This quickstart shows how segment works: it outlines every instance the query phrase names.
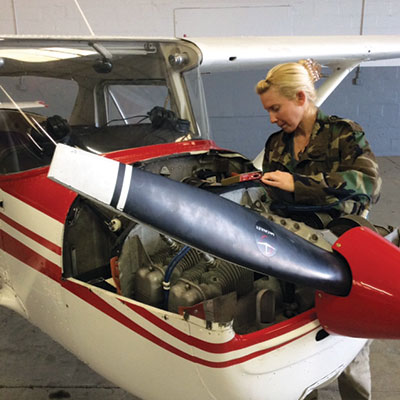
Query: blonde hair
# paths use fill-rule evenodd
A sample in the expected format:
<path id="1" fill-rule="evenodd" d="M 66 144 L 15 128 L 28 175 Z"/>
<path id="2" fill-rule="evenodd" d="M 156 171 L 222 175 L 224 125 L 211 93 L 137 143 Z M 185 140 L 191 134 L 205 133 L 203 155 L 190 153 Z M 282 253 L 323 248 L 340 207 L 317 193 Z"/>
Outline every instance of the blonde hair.
<path id="1" fill-rule="evenodd" d="M 309 100 L 314 103 L 316 99 L 316 91 L 313 83 L 317 81 L 321 78 L 321 66 L 313 60 L 308 59 L 289 63 L 280 64 L 269 70 L 265 79 L 258 82 L 256 86 L 256 92 L 260 95 L 268 91 L 271 87 L 275 87 L 279 90 L 280 94 L 290 99 L 294 99 L 299 91 L 304 91 L 304 92 Z"/>

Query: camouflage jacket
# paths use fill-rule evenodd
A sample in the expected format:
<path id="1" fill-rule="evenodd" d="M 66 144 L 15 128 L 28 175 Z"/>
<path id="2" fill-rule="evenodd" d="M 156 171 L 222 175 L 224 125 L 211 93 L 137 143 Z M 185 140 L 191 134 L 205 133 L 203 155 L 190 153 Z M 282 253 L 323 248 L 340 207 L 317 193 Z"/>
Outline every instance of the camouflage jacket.
<path id="1" fill-rule="evenodd" d="M 344 213 L 356 213 L 362 210 L 362 204 L 369 203 L 362 198 L 344 201 L 348 196 L 356 193 L 369 195 L 373 203 L 378 200 L 381 184 L 377 163 L 375 158 L 360 126 L 352 121 L 334 116 L 328 116 L 318 110 L 316 121 L 314 125 L 309 143 L 303 152 L 299 154 L 299 160 L 295 159 L 293 153 L 293 134 L 280 131 L 271 135 L 266 142 L 263 168 L 264 172 L 280 170 L 289 172 L 293 174 L 295 187 L 294 193 L 284 192 L 283 190 L 267 187 L 268 193 L 273 201 L 309 205 L 324 205 L 336 203 L 335 207 Z"/>

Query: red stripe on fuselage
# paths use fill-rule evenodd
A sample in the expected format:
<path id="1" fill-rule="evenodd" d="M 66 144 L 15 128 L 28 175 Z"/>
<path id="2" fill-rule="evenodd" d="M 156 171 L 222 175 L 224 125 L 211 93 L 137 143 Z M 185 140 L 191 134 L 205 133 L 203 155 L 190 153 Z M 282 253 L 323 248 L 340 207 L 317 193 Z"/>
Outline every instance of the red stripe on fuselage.
<path id="1" fill-rule="evenodd" d="M 0 214 L 0 219 L 1 219 L 9 225 L 43 246 L 50 250 L 58 255 L 61 255 L 61 247 L 55 244 L 23 226 L 12 219 L 1 213 Z"/>
<path id="2" fill-rule="evenodd" d="M 223 343 L 212 343 L 198 339 L 192 336 L 188 335 L 162 320 L 152 313 L 142 307 L 126 302 L 122 302 L 132 310 L 164 331 L 186 343 L 202 350 L 212 353 L 225 353 L 246 348 L 275 338 L 300 328 L 305 325 L 317 319 L 314 309 L 308 311 L 290 319 L 274 325 L 273 327 L 244 335 L 236 335 L 231 341 Z"/>
<path id="3" fill-rule="evenodd" d="M 39 254 L 4 231 L 0 230 L 1 238 L 0 244 L 2 249 L 7 253 L 25 264 L 42 273 L 55 281 L 59 282 L 61 278 L 61 268 L 55 264 Z"/>
<path id="4" fill-rule="evenodd" d="M 209 367 L 214 368 L 224 368 L 245 362 L 252 359 L 275 350 L 296 340 L 318 328 L 313 327 L 307 332 L 297 337 L 286 341 L 278 345 L 251 353 L 240 357 L 225 361 L 211 361 L 200 358 L 187 353 L 175 347 L 151 333 L 129 318 L 122 313 L 118 312 L 117 310 L 95 294 L 88 288 L 67 280 L 62 283 L 65 288 L 80 298 L 123 325 L 155 344 L 172 353 L 189 361 Z M 225 344 L 216 345 L 225 351 L 217 351 L 217 353 L 224 353 L 235 349 L 224 349 Z M 208 345 L 214 345 L 210 343 Z"/>
<path id="5" fill-rule="evenodd" d="M 64 223 L 68 211 L 73 201 L 77 195 L 76 193 L 47 178 L 48 167 L 45 167 L 37 169 L 23 172 L 11 175 L 0 176 L 0 181 L 1 189 L 5 192 L 39 211 L 60 222 Z M 3 205 L 7 208 L 7 202 Z"/>

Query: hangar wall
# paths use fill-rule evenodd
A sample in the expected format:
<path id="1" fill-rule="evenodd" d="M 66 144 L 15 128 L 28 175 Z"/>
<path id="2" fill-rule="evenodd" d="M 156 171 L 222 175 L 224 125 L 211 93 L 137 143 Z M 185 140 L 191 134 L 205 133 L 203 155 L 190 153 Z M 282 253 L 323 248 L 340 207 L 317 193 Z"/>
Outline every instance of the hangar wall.
<path id="1" fill-rule="evenodd" d="M 88 35 L 92 32 L 98 35 L 169 36 L 177 36 L 282 35 L 400 34 L 400 3 L 396 0 L 256 0 L 245 1 L 229 0 L 204 1 L 188 0 L 104 0 L 0 0 L 0 34 L 29 34 Z M 398 129 L 400 122 L 400 61 L 385 66 L 361 67 L 357 80 L 354 70 L 322 106 L 325 112 L 353 119 L 362 125 L 374 150 L 377 155 L 400 155 L 400 136 Z M 266 71 L 217 74 L 204 76 L 204 80 L 212 131 L 218 144 L 241 152 L 250 157 L 254 157 L 262 147 L 268 135 L 276 129 L 268 123 L 268 118 L 254 92 L 254 84 L 265 76 Z M 88 25 L 80 12 L 79 6 L 87 19 Z"/>

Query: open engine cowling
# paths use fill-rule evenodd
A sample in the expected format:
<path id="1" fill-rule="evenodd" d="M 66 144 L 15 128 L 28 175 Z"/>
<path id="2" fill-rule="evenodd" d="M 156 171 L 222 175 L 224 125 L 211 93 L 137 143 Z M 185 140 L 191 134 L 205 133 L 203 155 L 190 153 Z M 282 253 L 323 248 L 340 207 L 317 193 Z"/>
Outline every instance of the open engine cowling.
<path id="1" fill-rule="evenodd" d="M 345 335 L 364 337 L 400 338 L 400 298 L 396 284 L 399 266 L 400 250 L 384 239 L 365 230 L 353 229 L 338 239 L 334 246 L 334 253 L 318 247 L 256 213 L 230 201 L 203 190 L 111 160 L 58 144 L 49 173 L 50 178 L 96 201 L 121 211 L 126 215 L 195 248 L 262 274 L 270 275 L 286 281 L 309 286 L 319 290 L 317 312 L 327 330 Z M 380 279 L 363 270 L 367 260 L 372 269 L 380 270 Z M 373 318 L 364 316 L 368 309 L 374 310 Z M 393 311 L 395 315 L 390 319 L 386 314 Z M 384 305 L 385 309 L 379 315 L 378 310 Z M 365 234 L 364 240 L 359 240 L 361 234 Z M 363 304 L 363 310 L 357 310 Z"/>

